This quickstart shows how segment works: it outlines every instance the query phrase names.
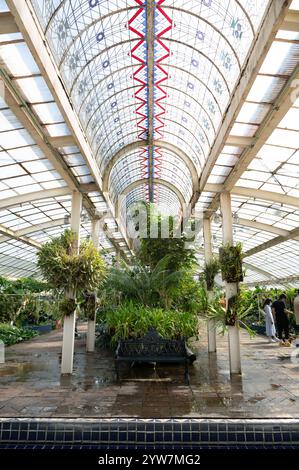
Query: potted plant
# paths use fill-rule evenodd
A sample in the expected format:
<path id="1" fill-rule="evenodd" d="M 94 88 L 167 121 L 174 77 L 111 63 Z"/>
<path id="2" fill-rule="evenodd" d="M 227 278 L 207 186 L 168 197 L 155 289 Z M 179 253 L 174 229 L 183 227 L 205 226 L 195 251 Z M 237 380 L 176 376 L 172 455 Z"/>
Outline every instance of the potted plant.
<path id="1" fill-rule="evenodd" d="M 239 241 L 235 246 L 228 244 L 223 245 L 219 250 L 219 259 L 222 277 L 222 279 L 228 283 L 235 283 L 242 282 L 244 275 L 242 265 L 243 256 L 242 251 L 242 245 Z"/>

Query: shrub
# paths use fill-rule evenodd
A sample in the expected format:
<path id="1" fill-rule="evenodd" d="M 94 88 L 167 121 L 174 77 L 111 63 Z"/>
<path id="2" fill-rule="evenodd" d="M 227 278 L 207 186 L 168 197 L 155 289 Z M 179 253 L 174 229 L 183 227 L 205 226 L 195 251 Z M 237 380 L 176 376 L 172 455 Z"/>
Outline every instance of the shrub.
<path id="1" fill-rule="evenodd" d="M 45 279 L 55 288 L 64 291 L 73 290 L 78 295 L 88 291 L 92 291 L 97 288 L 100 282 L 102 281 L 105 274 L 105 264 L 99 252 L 95 247 L 92 242 L 88 241 L 83 242 L 80 246 L 78 255 L 73 253 L 73 246 L 75 242 L 75 233 L 67 229 L 62 235 L 44 244 L 40 249 L 38 253 L 38 265 Z"/>
<path id="2" fill-rule="evenodd" d="M 0 324 L 0 340 L 3 341 L 6 346 L 7 346 L 26 340 L 30 339 L 38 334 L 36 332 L 29 329 L 23 328 L 19 328 L 5 324 Z"/>
<path id="3" fill-rule="evenodd" d="M 197 335 L 198 329 L 198 320 L 197 316 L 191 313 L 172 310 L 167 310 L 160 308 L 148 308 L 130 301 L 123 304 L 115 309 L 106 312 L 102 317 L 102 321 L 106 326 L 106 330 L 110 335 L 112 344 L 116 344 L 119 339 L 125 339 L 144 336 L 151 327 L 155 328 L 162 337 L 169 339 L 188 338 Z"/>

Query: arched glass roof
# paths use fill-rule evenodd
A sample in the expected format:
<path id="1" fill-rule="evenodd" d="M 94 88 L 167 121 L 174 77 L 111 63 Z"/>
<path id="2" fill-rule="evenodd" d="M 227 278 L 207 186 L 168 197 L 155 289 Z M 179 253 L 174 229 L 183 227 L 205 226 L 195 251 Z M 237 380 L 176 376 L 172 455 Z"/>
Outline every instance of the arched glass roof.
<path id="1" fill-rule="evenodd" d="M 108 231 L 100 234 L 100 245 L 112 256 L 120 250 L 129 255 L 129 245 L 122 224 L 131 206 L 142 201 L 154 201 L 163 214 L 180 215 L 183 207 L 191 200 L 192 208 L 212 218 L 213 248 L 216 253 L 222 242 L 219 194 L 223 191 L 231 192 L 235 241 L 242 241 L 245 250 L 246 284 L 296 285 L 299 275 L 296 262 L 299 238 L 299 146 L 298 129 L 299 109 L 297 88 L 299 53 L 299 6 L 297 0 L 290 3 L 261 0 L 189 0 L 185 1 L 99 0 L 27 0 L 20 9 L 14 0 L 0 0 L 0 46 L 1 62 L 0 103 L 0 274 L 16 277 L 36 273 L 36 251 L 40 245 L 69 226 L 72 190 L 83 193 L 82 237 L 90 236 L 92 218 L 105 212 Z M 197 245 L 199 262 L 203 265 L 201 233 Z M 127 197 L 119 205 L 117 199 L 123 193 Z M 120 208 L 120 215 L 114 212 L 115 207 Z"/>
<path id="2" fill-rule="evenodd" d="M 251 46 L 267 6 L 267 2 L 251 1 L 215 0 L 190 1 L 95 0 L 83 1 L 32 0 L 33 4 L 65 84 L 102 173 L 119 150 L 137 141 L 144 141 L 144 147 L 121 158 L 111 171 L 111 191 L 113 200 L 127 186 L 138 179 L 148 178 L 148 195 L 150 200 L 159 200 L 163 205 L 162 194 L 153 180 L 165 179 L 175 184 L 188 202 L 192 195 L 190 172 L 173 152 L 155 148 L 152 141 L 162 141 L 174 144 L 192 158 L 199 175 L 205 163 Z"/>

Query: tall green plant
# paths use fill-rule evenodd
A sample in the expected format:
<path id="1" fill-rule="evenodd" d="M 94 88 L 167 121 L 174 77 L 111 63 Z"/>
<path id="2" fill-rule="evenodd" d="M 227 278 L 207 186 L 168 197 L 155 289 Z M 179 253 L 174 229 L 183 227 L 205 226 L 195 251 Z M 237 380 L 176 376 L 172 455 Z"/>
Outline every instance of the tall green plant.
<path id="1" fill-rule="evenodd" d="M 75 300 L 85 292 L 91 292 L 95 290 L 103 280 L 105 276 L 106 270 L 105 264 L 100 254 L 91 241 L 85 241 L 80 245 L 78 254 L 72 250 L 76 240 L 75 233 L 67 229 L 63 234 L 44 244 L 40 249 L 38 253 L 38 265 L 45 279 L 55 288 L 65 293 L 72 291 Z M 69 308 L 64 304 L 64 312 L 71 311 L 72 306 L 70 301 Z"/>
<path id="2" fill-rule="evenodd" d="M 152 270 L 158 264 L 161 259 L 165 259 L 167 255 L 168 262 L 167 269 L 173 272 L 191 269 L 196 265 L 195 251 L 187 246 L 191 242 L 181 231 L 180 224 L 177 228 L 174 217 L 163 217 L 159 214 L 156 213 L 151 204 L 146 206 L 147 216 L 147 237 L 140 240 L 141 244 L 139 249 L 138 256 L 142 264 L 149 266 Z M 154 226 L 156 230 L 155 237 L 151 237 L 150 226 Z M 168 228 L 167 233 L 163 234 L 163 223 Z"/>
<path id="3" fill-rule="evenodd" d="M 138 264 L 133 267 L 125 266 L 119 268 L 113 267 L 107 280 L 108 283 L 114 286 L 115 290 L 122 294 L 123 299 L 134 299 L 143 305 L 150 307 L 160 305 L 166 308 L 170 308 L 173 301 L 174 295 L 184 274 L 183 271 L 174 272 L 170 272 L 167 268 L 169 260 L 168 257 L 163 257 L 152 270 L 145 266 Z"/>

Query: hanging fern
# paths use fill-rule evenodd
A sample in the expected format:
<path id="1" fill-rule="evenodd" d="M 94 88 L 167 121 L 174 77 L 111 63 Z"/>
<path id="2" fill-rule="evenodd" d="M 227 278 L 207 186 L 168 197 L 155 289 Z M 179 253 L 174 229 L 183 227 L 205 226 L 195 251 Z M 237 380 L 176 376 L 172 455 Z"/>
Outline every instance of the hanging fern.
<path id="1" fill-rule="evenodd" d="M 242 249 L 242 245 L 239 241 L 235 246 L 231 246 L 230 244 L 226 244 L 219 249 L 219 258 L 222 276 L 222 279 L 229 283 L 235 283 L 242 282 L 244 274 L 243 272 L 242 263 L 243 256 Z"/>
<path id="2" fill-rule="evenodd" d="M 84 241 L 79 248 L 79 253 L 74 252 L 74 248 L 76 241 L 75 233 L 67 229 L 63 234 L 44 244 L 40 249 L 38 253 L 38 266 L 45 280 L 47 280 L 51 286 L 65 294 L 72 291 L 72 295 L 75 300 L 85 292 L 91 292 L 97 289 L 104 278 L 106 270 L 104 262 L 100 254 L 91 241 Z M 66 301 L 62 308 L 65 315 L 68 315 L 70 310 L 74 305 Z"/>
<path id="3" fill-rule="evenodd" d="M 218 273 L 220 269 L 219 261 L 218 260 L 213 258 L 212 260 L 207 263 L 205 263 L 204 270 L 204 276 L 206 284 L 207 290 L 209 291 L 213 290 L 215 283 L 215 277 Z"/>

